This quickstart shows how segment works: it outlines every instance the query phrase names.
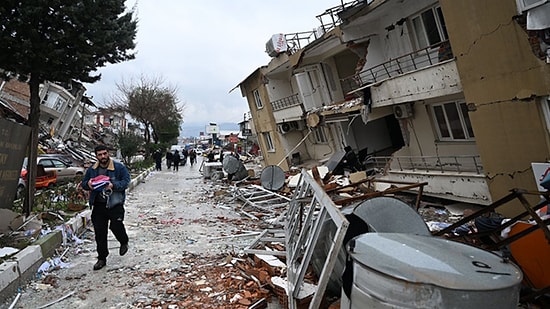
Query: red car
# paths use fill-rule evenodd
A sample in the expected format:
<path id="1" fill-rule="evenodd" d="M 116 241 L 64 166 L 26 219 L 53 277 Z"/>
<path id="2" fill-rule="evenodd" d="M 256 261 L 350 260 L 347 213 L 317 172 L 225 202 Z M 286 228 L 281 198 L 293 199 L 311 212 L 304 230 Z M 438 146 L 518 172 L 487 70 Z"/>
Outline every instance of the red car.
<path id="1" fill-rule="evenodd" d="M 55 171 L 48 171 L 50 172 L 45 171 L 44 166 L 38 163 L 37 167 L 37 171 L 36 182 L 35 186 L 37 189 L 50 187 L 51 186 L 55 185 L 57 181 L 57 176 Z M 27 181 L 27 169 L 23 169 L 21 172 L 21 176 L 24 180 L 26 185 Z"/>

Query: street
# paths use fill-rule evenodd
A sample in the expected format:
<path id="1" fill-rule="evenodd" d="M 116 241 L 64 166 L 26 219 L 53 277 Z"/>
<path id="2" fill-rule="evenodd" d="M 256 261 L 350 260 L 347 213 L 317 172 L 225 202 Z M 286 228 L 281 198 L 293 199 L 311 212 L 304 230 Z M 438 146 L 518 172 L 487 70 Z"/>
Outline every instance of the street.
<path id="1" fill-rule="evenodd" d="M 21 296 L 14 308 L 38 308 L 50 303 L 53 308 L 153 308 L 160 305 L 173 304 L 168 308 L 219 308 L 221 303 L 230 308 L 239 308 L 238 299 L 230 290 L 215 292 L 220 282 L 213 282 L 206 276 L 200 274 L 200 268 L 205 270 L 220 265 L 231 273 L 231 264 L 243 257 L 242 250 L 261 228 L 258 222 L 242 217 L 230 208 L 236 204 L 221 184 L 205 180 L 199 172 L 200 158 L 197 165 L 180 166 L 178 172 L 168 171 L 165 164 L 162 171 L 152 173 L 127 196 L 125 224 L 130 240 L 128 253 L 122 257 L 118 255 L 119 244 L 109 231 L 109 255 L 106 268 L 96 271 L 92 270 L 96 256 L 92 227 L 81 236 L 82 244 L 71 244 L 64 257 L 69 267 L 55 270 L 21 287 Z M 200 286 L 202 292 L 194 293 L 190 288 L 182 289 L 189 283 Z M 2 308 L 8 308 L 13 298 L 2 303 Z M 236 234 L 249 234 L 240 237 Z M 241 300 L 241 305 L 247 304 Z M 211 270 L 215 273 L 220 270 Z"/>

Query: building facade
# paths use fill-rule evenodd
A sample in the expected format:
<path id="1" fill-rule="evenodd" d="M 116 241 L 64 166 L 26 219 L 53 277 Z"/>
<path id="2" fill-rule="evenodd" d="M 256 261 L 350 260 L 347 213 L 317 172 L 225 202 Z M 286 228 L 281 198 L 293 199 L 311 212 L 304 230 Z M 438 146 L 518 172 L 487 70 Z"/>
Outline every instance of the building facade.
<path id="1" fill-rule="evenodd" d="M 487 205 L 505 195 L 513 188 L 536 189 L 535 175 L 531 169 L 531 162 L 547 162 L 549 155 L 549 121 L 548 94 L 550 89 L 546 19 L 547 4 L 525 6 L 521 0 L 489 1 L 480 4 L 475 1 L 425 0 L 413 1 L 377 0 L 345 4 L 331 8 L 319 16 L 321 27 L 310 35 L 308 44 L 300 44 L 295 35 L 285 35 L 287 48 L 271 51 L 272 59 L 267 66 L 258 69 L 240 84 L 243 96 L 247 98 L 266 165 L 277 164 L 284 169 L 308 161 L 323 163 L 348 145 L 358 154 L 360 161 L 373 165 L 384 179 L 412 182 L 427 182 L 424 194 L 456 201 Z M 329 17 L 330 23 L 323 23 L 323 17 Z"/>

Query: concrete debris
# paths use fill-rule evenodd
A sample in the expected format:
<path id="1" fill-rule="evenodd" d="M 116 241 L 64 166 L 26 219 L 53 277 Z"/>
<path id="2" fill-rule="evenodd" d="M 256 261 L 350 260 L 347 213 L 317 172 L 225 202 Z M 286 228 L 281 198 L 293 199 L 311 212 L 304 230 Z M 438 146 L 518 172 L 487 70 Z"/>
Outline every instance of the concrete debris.
<path id="1" fill-rule="evenodd" d="M 264 265 L 259 265 L 249 258 L 241 259 L 225 256 L 216 256 L 206 259 L 200 256 L 188 255 L 180 260 L 181 264 L 188 266 L 175 269 L 144 270 L 139 276 L 144 281 L 159 290 L 156 294 L 162 296 L 154 299 L 138 299 L 133 305 L 143 308 L 161 306 L 165 308 L 172 305 L 176 308 L 247 308 L 251 305 L 262 301 L 270 297 L 269 282 L 269 272 Z"/>

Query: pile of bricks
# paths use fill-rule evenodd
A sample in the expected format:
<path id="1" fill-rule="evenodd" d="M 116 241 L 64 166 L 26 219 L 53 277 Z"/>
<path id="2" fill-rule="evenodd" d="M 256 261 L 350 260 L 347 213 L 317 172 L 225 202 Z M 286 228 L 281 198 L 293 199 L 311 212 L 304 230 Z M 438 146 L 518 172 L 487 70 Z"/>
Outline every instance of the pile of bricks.
<path id="1" fill-rule="evenodd" d="M 180 267 L 176 269 L 164 270 L 151 269 L 142 271 L 138 274 L 143 280 L 152 283 L 157 289 L 158 298 L 147 302 L 138 301 L 132 305 L 138 308 L 204 308 L 266 308 L 273 294 L 269 281 L 271 270 L 266 269 L 265 265 L 256 263 L 253 258 L 246 256 L 237 258 L 230 256 L 224 256 L 204 257 L 196 255 L 189 255 L 181 259 Z"/>

